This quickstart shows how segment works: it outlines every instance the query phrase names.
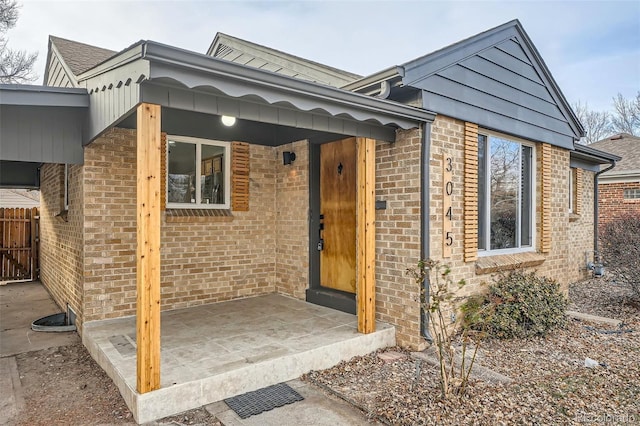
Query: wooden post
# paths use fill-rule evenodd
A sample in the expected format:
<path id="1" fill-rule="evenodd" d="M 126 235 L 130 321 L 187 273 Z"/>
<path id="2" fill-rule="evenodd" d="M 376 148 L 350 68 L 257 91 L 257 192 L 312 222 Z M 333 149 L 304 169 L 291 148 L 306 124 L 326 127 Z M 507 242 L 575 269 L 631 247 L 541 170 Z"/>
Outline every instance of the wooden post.
<path id="1" fill-rule="evenodd" d="M 356 287 L 358 331 L 367 334 L 375 331 L 375 139 L 357 138 L 357 213 L 356 232 L 357 236 L 356 253 L 356 264 L 357 282 Z"/>
<path id="2" fill-rule="evenodd" d="M 137 389 L 140 395 L 160 388 L 160 230 L 161 196 L 160 192 L 161 168 L 161 135 L 160 131 L 161 109 L 159 105 L 143 103 L 137 107 L 137 317 L 136 321 L 137 363 Z"/>

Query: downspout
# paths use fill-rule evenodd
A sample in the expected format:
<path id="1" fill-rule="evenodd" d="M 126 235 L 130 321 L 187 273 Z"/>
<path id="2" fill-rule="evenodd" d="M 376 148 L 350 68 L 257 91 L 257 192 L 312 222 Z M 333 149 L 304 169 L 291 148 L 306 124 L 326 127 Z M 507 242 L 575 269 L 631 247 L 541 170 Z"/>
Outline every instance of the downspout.
<path id="1" fill-rule="evenodd" d="M 594 178 L 594 263 L 601 265 L 602 264 L 599 253 L 598 240 L 598 231 L 599 213 L 598 202 L 599 198 L 598 183 L 598 179 L 599 175 L 608 171 L 614 168 L 616 164 L 616 160 L 612 160 L 609 167 L 595 173 Z"/>
<path id="2" fill-rule="evenodd" d="M 427 260 L 430 256 L 429 228 L 430 190 L 429 174 L 430 156 L 430 137 L 431 123 L 425 122 L 422 126 L 421 151 L 421 227 L 421 234 L 420 255 L 421 260 Z M 420 326 L 421 330 L 421 334 L 429 343 L 433 343 L 433 339 L 429 332 L 429 316 L 421 302 L 421 322 Z M 430 285 L 428 274 L 423 281 L 423 289 L 424 301 L 429 300 Z"/>

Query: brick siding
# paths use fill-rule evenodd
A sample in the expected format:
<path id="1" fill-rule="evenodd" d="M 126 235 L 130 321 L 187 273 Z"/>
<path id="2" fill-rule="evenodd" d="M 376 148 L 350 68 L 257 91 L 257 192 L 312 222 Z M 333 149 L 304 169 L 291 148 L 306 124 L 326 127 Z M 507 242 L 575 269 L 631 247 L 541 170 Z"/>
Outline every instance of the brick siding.
<path id="1" fill-rule="evenodd" d="M 173 309 L 273 292 L 278 292 L 302 299 L 309 282 L 308 255 L 309 146 L 307 140 L 274 148 L 250 145 L 250 210 L 217 217 L 181 217 L 163 212 L 161 262 L 162 310 Z M 73 167 L 74 193 L 67 223 L 56 218 L 61 188 L 58 166 L 44 166 L 43 171 L 43 249 L 43 279 L 61 305 L 69 301 L 89 321 L 135 314 L 136 294 L 135 254 L 136 238 L 135 130 L 113 129 L 85 148 L 85 165 Z M 376 319 L 396 325 L 398 344 L 415 349 L 425 347 L 420 332 L 419 288 L 405 273 L 406 269 L 415 266 L 420 258 L 420 158 L 421 130 L 398 131 L 395 143 L 377 142 L 376 147 L 376 200 L 387 201 L 387 209 L 376 211 Z M 548 181 L 548 233 L 551 237 L 548 253 L 533 255 L 543 258 L 535 268 L 541 274 L 557 279 L 566 291 L 568 283 L 585 275 L 583 253 L 592 249 L 592 219 L 593 173 L 582 172 L 582 207 L 580 215 L 570 216 L 568 211 L 569 151 L 551 146 L 545 152 Z M 452 266 L 454 282 L 463 278 L 468 283 L 460 296 L 482 291 L 492 275 L 478 272 L 479 261 L 464 259 L 465 143 L 465 122 L 438 115 L 432 127 L 430 169 L 430 246 L 432 259 L 442 259 L 443 198 L 443 154 L 453 158 L 452 230 L 454 237 L 451 257 L 443 260 Z M 541 158 L 537 158 L 536 207 L 541 205 Z M 297 157 L 292 165 L 282 166 L 282 151 L 294 151 Z M 543 225 L 541 215 L 536 214 L 536 234 L 540 236 Z M 52 267 L 60 256 L 68 256 L 64 268 Z"/>
<path id="2" fill-rule="evenodd" d="M 430 249 L 432 258 L 451 265 L 453 271 L 451 276 L 454 281 L 464 279 L 467 283 L 459 293 L 460 297 L 486 291 L 486 284 L 492 280 L 492 274 L 482 272 L 480 265 L 485 265 L 495 259 L 496 263 L 504 265 L 504 260 L 493 256 L 480 258 L 476 261 L 464 261 L 465 219 L 463 215 L 465 154 L 464 145 L 465 122 L 439 115 L 432 126 L 432 136 L 430 171 Z M 593 250 L 592 227 L 592 207 L 593 185 L 588 182 L 594 175 L 588 172 L 581 173 L 583 182 L 582 197 L 582 214 L 571 223 L 568 210 L 569 160 L 569 151 L 553 146 L 546 146 L 544 155 L 549 157 L 544 167 L 549 167 L 544 172 L 549 176 L 546 193 L 549 198 L 547 210 L 548 214 L 547 227 L 545 234 L 550 236 L 549 253 L 540 253 L 540 237 L 543 228 L 542 205 L 542 184 L 541 179 L 543 166 L 541 156 L 537 154 L 536 175 L 536 246 L 539 262 L 531 262 L 531 256 L 523 256 L 523 261 L 537 265 L 530 268 L 540 274 L 557 280 L 566 294 L 569 283 L 587 275 L 584 266 L 584 253 Z M 442 163 L 444 154 L 453 158 L 454 169 L 452 179 L 454 190 L 452 195 L 453 215 L 452 231 L 454 236 L 451 258 L 442 259 L 443 198 Z M 472 228 L 470 232 L 478 232 Z M 490 271 L 495 269 L 485 268 Z"/>
<path id="3" fill-rule="evenodd" d="M 44 164 L 41 169 L 40 234 L 40 258 L 41 280 L 61 309 L 66 312 L 67 302 L 77 314 L 77 325 L 80 327 L 83 320 L 82 259 L 83 235 L 82 231 L 83 211 L 83 190 L 82 186 L 83 172 L 82 166 L 75 165 L 69 166 L 69 206 L 66 212 L 64 208 L 64 164 Z"/>
<path id="4" fill-rule="evenodd" d="M 309 281 L 309 145 L 306 140 L 280 146 L 275 149 L 276 190 L 275 195 L 276 207 L 275 236 L 276 240 L 275 253 L 276 271 L 275 288 L 278 293 L 285 294 L 304 300 Z M 282 154 L 285 151 L 295 152 L 296 160 L 290 165 L 282 165 Z"/>
<path id="5" fill-rule="evenodd" d="M 598 189 L 599 193 L 599 223 L 602 224 L 621 216 L 630 214 L 640 217 L 640 199 L 624 199 L 623 195 L 624 189 L 640 189 L 640 182 L 628 182 L 626 183 L 599 183 Z"/>
<path id="6" fill-rule="evenodd" d="M 376 210 L 376 319 L 396 325 L 396 337 L 399 344 L 417 348 L 423 343 L 420 337 L 420 321 L 419 288 L 405 273 L 406 269 L 417 264 L 420 259 L 420 187 L 420 156 L 421 134 L 419 130 L 398 131 L 395 143 L 377 142 L 376 147 L 376 200 L 385 200 L 387 204 L 386 210 Z"/>

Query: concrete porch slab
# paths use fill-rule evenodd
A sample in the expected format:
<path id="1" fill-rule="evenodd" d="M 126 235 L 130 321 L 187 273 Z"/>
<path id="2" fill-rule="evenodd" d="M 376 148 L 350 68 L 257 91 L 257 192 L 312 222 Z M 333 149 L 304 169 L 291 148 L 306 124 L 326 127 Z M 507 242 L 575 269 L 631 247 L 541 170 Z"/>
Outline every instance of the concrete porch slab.
<path id="1" fill-rule="evenodd" d="M 308 371 L 328 368 L 354 356 L 366 354 L 381 348 L 395 345 L 395 329 L 390 325 L 378 322 L 376 332 L 366 335 L 357 333 L 357 320 L 355 316 L 284 296 L 274 294 L 164 312 L 161 316 L 161 389 L 145 394 L 137 394 L 136 387 L 135 317 L 92 322 L 83 325 L 83 342 L 93 357 L 114 381 L 137 421 L 143 423 L 216 402 L 226 398 L 297 378 Z"/>

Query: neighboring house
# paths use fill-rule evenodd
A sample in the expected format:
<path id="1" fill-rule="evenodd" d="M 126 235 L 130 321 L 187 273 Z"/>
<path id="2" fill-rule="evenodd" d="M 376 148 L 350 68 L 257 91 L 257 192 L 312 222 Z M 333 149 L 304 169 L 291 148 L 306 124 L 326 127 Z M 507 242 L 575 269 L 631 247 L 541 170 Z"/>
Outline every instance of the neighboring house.
<path id="1" fill-rule="evenodd" d="M 20 189 L 0 189 L 0 208 L 31 208 L 40 206 L 40 196 L 39 191 Z"/>
<path id="2" fill-rule="evenodd" d="M 589 146 L 621 157 L 613 170 L 603 172 L 598 179 L 598 190 L 599 220 L 601 224 L 623 215 L 633 214 L 640 218 L 640 137 L 622 133 L 591 144 Z"/>
<path id="3" fill-rule="evenodd" d="M 426 256 L 452 264 L 452 278 L 467 280 L 466 293 L 479 292 L 495 271 L 524 267 L 558 280 L 565 292 L 569 283 L 587 276 L 593 249 L 593 187 L 595 171 L 619 158 L 576 143 L 585 132 L 519 21 L 512 21 L 417 59 L 363 78 L 219 33 L 206 55 L 143 40 L 117 53 L 51 36 L 44 87 L 1 86 L 2 161 L 25 162 L 15 177 L 26 185 L 37 180 L 34 171 L 41 165 L 41 278 L 59 305 L 74 309 L 80 334 L 89 322 L 138 314 L 138 324 L 153 323 L 159 311 L 275 292 L 357 314 L 359 332 L 370 333 L 378 320 L 395 325 L 398 344 L 415 349 L 425 347 L 419 289 L 405 272 Z M 155 340 L 148 330 L 138 335 L 142 342 Z M 22 132 L 27 122 L 33 132 Z"/>

